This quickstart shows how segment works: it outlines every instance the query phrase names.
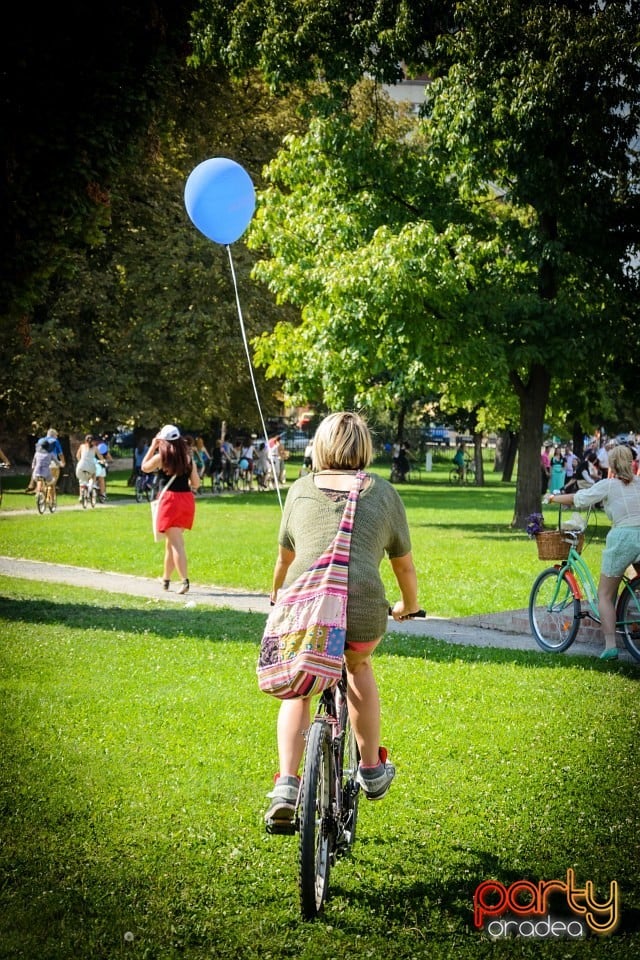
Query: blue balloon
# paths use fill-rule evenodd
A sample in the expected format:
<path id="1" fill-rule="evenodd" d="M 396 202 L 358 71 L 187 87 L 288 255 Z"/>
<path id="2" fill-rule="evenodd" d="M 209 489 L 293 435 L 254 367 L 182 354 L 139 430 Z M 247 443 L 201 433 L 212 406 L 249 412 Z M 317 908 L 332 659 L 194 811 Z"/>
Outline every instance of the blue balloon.
<path id="1" fill-rule="evenodd" d="M 215 242 L 226 245 L 235 242 L 246 230 L 254 213 L 256 200 L 253 183 L 244 168 L 234 161 L 226 158 L 211 158 L 199 164 L 188 177 L 185 188 L 185 204 L 188 215 L 196 227 L 207 237 Z"/>

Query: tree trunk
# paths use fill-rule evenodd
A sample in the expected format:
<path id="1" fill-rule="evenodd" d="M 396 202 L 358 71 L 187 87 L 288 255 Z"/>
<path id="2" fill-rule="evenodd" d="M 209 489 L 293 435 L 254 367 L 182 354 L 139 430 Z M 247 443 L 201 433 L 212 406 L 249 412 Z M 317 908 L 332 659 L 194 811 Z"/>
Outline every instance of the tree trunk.
<path id="1" fill-rule="evenodd" d="M 473 436 L 474 446 L 475 484 L 477 486 L 484 486 L 483 445 L 482 447 L 483 433 L 474 432 Z"/>
<path id="2" fill-rule="evenodd" d="M 515 371 L 511 371 L 510 378 L 519 399 L 520 411 L 520 435 L 518 469 L 516 488 L 516 499 L 512 526 L 525 529 L 528 515 L 541 510 L 541 474 L 540 455 L 542 443 L 544 417 L 549 395 L 551 378 L 549 373 L 543 366 L 536 364 L 531 367 L 529 378 L 526 385 Z"/>
<path id="3" fill-rule="evenodd" d="M 404 404 L 401 404 L 398 415 L 398 422 L 396 436 L 396 442 L 403 442 L 404 438 L 405 419 L 406 413 L 406 409 Z"/>
<path id="4" fill-rule="evenodd" d="M 499 440 L 501 444 L 501 451 L 500 466 L 497 461 L 495 470 L 502 469 L 502 482 L 511 482 L 515 466 L 515 462 L 519 444 L 519 433 L 515 431 L 504 431 Z M 498 461 L 497 455 L 495 460 Z"/>

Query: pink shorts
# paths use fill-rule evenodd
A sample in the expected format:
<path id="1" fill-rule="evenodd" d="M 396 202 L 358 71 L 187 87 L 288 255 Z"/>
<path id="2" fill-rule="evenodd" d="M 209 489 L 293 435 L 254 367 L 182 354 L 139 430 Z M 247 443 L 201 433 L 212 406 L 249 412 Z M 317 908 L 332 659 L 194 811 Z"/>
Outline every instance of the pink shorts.
<path id="1" fill-rule="evenodd" d="M 380 642 L 380 638 L 372 641 L 347 641 L 345 644 L 345 649 L 350 650 L 356 653 L 363 654 L 372 653 Z"/>
<path id="2" fill-rule="evenodd" d="M 168 490 L 162 497 L 158 510 L 157 528 L 159 532 L 164 532 L 171 527 L 177 527 L 187 531 L 192 529 L 195 513 L 195 500 L 193 492 L 175 492 Z"/>

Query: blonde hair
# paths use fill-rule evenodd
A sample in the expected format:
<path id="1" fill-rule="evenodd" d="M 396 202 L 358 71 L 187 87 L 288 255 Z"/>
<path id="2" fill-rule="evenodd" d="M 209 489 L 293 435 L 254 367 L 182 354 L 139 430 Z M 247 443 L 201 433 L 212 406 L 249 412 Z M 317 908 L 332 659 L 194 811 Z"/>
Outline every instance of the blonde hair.
<path id="1" fill-rule="evenodd" d="M 608 453 L 608 458 L 609 468 L 612 473 L 626 484 L 630 483 L 634 479 L 633 468 L 633 455 L 631 449 L 627 445 L 621 444 L 612 448 Z"/>
<path id="2" fill-rule="evenodd" d="M 313 438 L 312 462 L 314 470 L 335 469 L 365 469 L 371 462 L 373 455 L 373 446 L 370 431 L 364 419 L 359 414 L 348 412 L 339 412 L 328 415 L 321 422 Z"/>

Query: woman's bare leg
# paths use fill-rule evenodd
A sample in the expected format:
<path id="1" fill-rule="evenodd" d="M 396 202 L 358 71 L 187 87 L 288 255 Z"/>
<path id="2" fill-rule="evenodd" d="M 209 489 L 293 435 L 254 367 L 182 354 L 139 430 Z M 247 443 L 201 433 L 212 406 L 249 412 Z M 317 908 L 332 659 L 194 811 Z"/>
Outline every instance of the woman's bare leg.
<path id="1" fill-rule="evenodd" d="M 371 767 L 379 764 L 380 730 L 380 707 L 379 694 L 371 660 L 371 653 L 360 653 L 350 650 L 345 650 L 345 657 L 348 685 L 347 700 L 350 719 L 361 755 L 361 762 L 364 766 Z"/>
<path id="2" fill-rule="evenodd" d="M 601 574 L 598 586 L 598 598 L 601 626 L 605 644 L 605 649 L 615 649 L 617 645 L 616 640 L 616 620 L 615 605 L 621 577 L 609 577 Z"/>
<path id="3" fill-rule="evenodd" d="M 164 573 L 164 579 L 170 579 L 173 569 L 176 569 L 180 578 L 185 581 L 188 577 L 187 566 L 187 560 L 183 529 L 176 527 L 171 527 L 166 532 L 165 564 Z"/>
<path id="4" fill-rule="evenodd" d="M 277 735 L 279 759 L 279 776 L 293 775 L 298 776 L 305 745 L 304 735 L 310 724 L 310 699 L 297 698 L 283 701 L 280 706 L 277 723 Z"/>

